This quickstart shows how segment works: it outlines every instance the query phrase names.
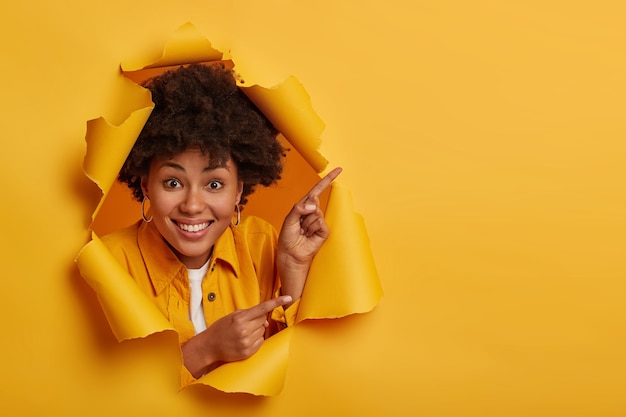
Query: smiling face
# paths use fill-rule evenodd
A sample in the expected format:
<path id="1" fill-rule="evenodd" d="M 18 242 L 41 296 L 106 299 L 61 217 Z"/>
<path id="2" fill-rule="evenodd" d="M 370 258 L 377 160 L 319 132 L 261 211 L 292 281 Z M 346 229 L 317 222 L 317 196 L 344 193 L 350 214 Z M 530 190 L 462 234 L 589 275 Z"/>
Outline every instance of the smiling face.
<path id="1" fill-rule="evenodd" d="M 211 168 L 209 162 L 209 156 L 196 149 L 189 149 L 171 158 L 161 157 L 154 158 L 151 163 L 148 175 L 141 178 L 143 192 L 150 200 L 150 214 L 157 229 L 173 250 L 181 262 L 189 268 L 199 268 L 208 260 L 213 245 L 231 223 L 236 204 L 240 201 L 243 185 L 238 179 L 237 167 L 230 158 L 223 166 Z"/>

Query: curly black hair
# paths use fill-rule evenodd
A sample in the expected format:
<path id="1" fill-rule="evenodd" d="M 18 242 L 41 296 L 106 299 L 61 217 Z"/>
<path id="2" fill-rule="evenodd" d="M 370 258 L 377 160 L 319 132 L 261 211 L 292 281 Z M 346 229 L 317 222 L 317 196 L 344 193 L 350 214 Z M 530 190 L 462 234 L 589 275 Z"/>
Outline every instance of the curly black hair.
<path id="1" fill-rule="evenodd" d="M 237 86 L 235 76 L 224 64 L 214 65 L 194 64 L 167 71 L 143 83 L 151 92 L 155 107 L 128 156 L 118 176 L 118 180 L 128 186 L 137 200 L 142 201 L 141 176 L 148 173 L 151 161 L 156 157 L 171 157 L 190 148 L 198 148 L 210 157 L 211 167 L 224 166 L 230 157 L 238 168 L 238 176 L 244 185 L 240 204 L 244 205 L 257 185 L 269 186 L 281 179 L 282 161 L 286 151 L 277 139 L 278 131 L 261 112 Z"/>

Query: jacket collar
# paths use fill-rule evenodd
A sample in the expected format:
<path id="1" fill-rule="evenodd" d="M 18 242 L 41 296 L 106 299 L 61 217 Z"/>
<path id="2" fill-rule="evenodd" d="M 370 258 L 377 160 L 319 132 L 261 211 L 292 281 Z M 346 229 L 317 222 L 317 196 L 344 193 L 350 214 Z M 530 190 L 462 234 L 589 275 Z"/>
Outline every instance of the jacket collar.
<path id="1" fill-rule="evenodd" d="M 150 279 L 153 287 L 157 294 L 161 293 L 178 276 L 186 276 L 186 267 L 180 261 L 152 223 L 147 223 L 142 221 L 139 227 L 138 234 L 138 245 L 144 261 Z M 239 277 L 239 264 L 235 246 L 235 241 L 232 229 L 229 226 L 225 231 L 218 239 L 214 245 L 210 269 L 218 262 L 222 262 L 230 267 L 237 278 Z"/>

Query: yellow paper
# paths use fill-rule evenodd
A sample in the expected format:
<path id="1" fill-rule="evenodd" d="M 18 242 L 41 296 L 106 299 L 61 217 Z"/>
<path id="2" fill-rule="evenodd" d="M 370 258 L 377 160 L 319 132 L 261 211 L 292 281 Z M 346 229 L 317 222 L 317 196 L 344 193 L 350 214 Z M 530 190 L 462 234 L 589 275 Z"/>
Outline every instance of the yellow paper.
<path id="1" fill-rule="evenodd" d="M 441 417 L 626 417 L 626 332 L 626 181 L 626 126 L 624 122 L 626 89 L 626 5 L 624 1 L 437 1 L 320 2 L 106 1 L 4 1 L 1 8 L 2 64 L 3 200 L 0 236 L 3 264 L 2 414 L 6 416 L 131 417 L 145 416 L 224 417 L 410 416 Z M 90 236 L 89 223 L 102 193 L 83 173 L 85 121 L 101 117 L 118 126 L 138 107 L 137 90 L 119 75 L 120 59 L 145 55 L 155 62 L 174 29 L 189 19 L 224 53 L 229 52 L 247 81 L 271 87 L 293 73 L 304 84 L 326 126 L 321 151 L 330 164 L 346 168 L 339 180 L 353 194 L 355 210 L 363 215 L 385 296 L 372 312 L 331 320 L 305 320 L 291 329 L 288 377 L 278 397 L 229 394 L 199 384 L 179 392 L 177 335 L 167 332 L 117 344 L 93 290 L 79 274 L 73 259 Z M 290 151 L 284 183 L 256 192 L 244 211 L 251 214 L 263 191 L 282 195 L 291 182 L 310 183 L 316 172 L 294 173 Z M 97 236 L 118 200 L 133 202 L 118 182 L 97 214 Z M 279 222 L 287 203 L 272 209 Z M 134 218 L 141 214 L 133 201 Z"/>
<path id="2" fill-rule="evenodd" d="M 225 364 L 207 374 L 198 380 L 198 383 L 206 384 L 225 392 L 232 393 L 239 392 L 252 393 L 256 395 L 270 396 L 279 394 L 283 387 L 287 369 L 289 350 L 289 344 L 292 328 L 287 328 L 267 339 L 258 351 L 250 357 L 244 360 Z"/>
<path id="3" fill-rule="evenodd" d="M 163 56 L 158 60 L 150 64 L 146 64 L 144 58 L 134 59 L 130 58 L 122 63 L 121 67 L 124 72 L 129 72 L 149 68 L 165 67 L 175 65 L 213 61 L 222 59 L 223 54 L 213 48 L 208 40 L 200 35 L 195 26 L 190 23 L 186 23 L 177 30 L 165 46 L 163 52 Z"/>
<path id="4" fill-rule="evenodd" d="M 259 86 L 241 87 L 244 92 L 298 151 L 316 172 L 321 172 L 327 165 L 328 161 L 319 153 L 318 149 L 321 143 L 321 134 L 324 128 L 324 123 L 313 110 L 309 97 L 303 86 L 299 83 L 295 77 L 290 77 L 280 85 L 271 89 L 266 89 Z"/>
<path id="5" fill-rule="evenodd" d="M 87 123 L 87 132 L 86 136 L 87 150 L 84 162 L 84 172 L 103 191 L 103 196 L 92 217 L 95 218 L 103 202 L 116 179 L 119 172 L 138 135 L 141 131 L 154 106 L 148 106 L 134 111 L 123 124 L 118 127 L 112 125 L 102 118 L 92 120 Z"/>
<path id="6" fill-rule="evenodd" d="M 173 328 L 158 309 L 141 291 L 131 276 L 123 268 L 94 233 L 92 239 L 82 250 L 77 259 L 77 264 L 82 275 L 97 294 L 100 302 L 114 334 L 119 341 L 135 338 L 142 337 L 166 330 L 173 330 Z"/>
<path id="7" fill-rule="evenodd" d="M 369 240 L 362 217 L 353 211 L 351 195 L 348 190 L 333 183 L 326 210 L 325 218 L 331 232 L 329 237 L 316 256 L 311 266 L 298 312 L 298 322 L 307 319 L 332 318 L 342 317 L 350 314 L 367 312 L 374 308 L 382 296 L 382 290 L 369 244 Z"/>
<path id="8" fill-rule="evenodd" d="M 370 251 L 364 224 L 352 210 L 352 205 L 347 191 L 334 187 L 333 197 L 328 203 L 327 221 L 333 232 L 312 266 L 310 277 L 301 302 L 306 308 L 300 310 L 298 321 L 310 318 L 335 318 L 371 310 L 381 297 L 382 293 Z M 93 233 L 93 240 L 86 245 L 76 259 L 82 275 L 96 292 L 113 332 L 120 341 L 146 336 L 172 328 Z M 324 170 L 328 162 L 319 152 L 324 124 L 312 108 L 310 99 L 303 87 L 293 76 L 272 90 L 256 86 L 242 88 L 245 92 L 310 166 L 318 173 Z M 243 392 L 258 395 L 276 395 L 281 391 L 286 376 L 291 328 L 269 338 L 255 355 L 243 361 L 225 364 L 196 381 L 226 392 Z M 95 219 L 129 152 L 153 108 L 153 104 L 136 110 L 119 126 L 112 126 L 103 119 L 88 121 L 87 142 L 88 146 L 84 164 L 85 174 L 101 188 L 104 195 L 93 215 Z M 174 66 L 200 62 L 205 63 L 221 60 L 222 54 L 212 48 L 206 39 L 201 38 L 193 26 L 185 24 L 165 47 L 163 58 L 153 63 L 130 61 L 122 65 L 125 77 L 138 82 Z M 334 288 L 334 298 L 328 298 L 326 290 Z"/>

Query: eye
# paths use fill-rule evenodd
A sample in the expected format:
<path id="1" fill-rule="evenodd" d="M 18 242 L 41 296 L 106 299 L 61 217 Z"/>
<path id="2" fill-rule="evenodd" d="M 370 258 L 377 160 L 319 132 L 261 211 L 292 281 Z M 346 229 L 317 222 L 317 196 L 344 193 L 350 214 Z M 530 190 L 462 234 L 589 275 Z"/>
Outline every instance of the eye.
<path id="1" fill-rule="evenodd" d="M 164 181 L 164 183 L 165 187 L 171 189 L 179 188 L 181 186 L 180 181 L 174 178 L 171 178 Z"/>
<path id="2" fill-rule="evenodd" d="M 207 185 L 207 187 L 211 190 L 218 190 L 223 187 L 223 183 L 217 180 L 211 180 Z"/>

